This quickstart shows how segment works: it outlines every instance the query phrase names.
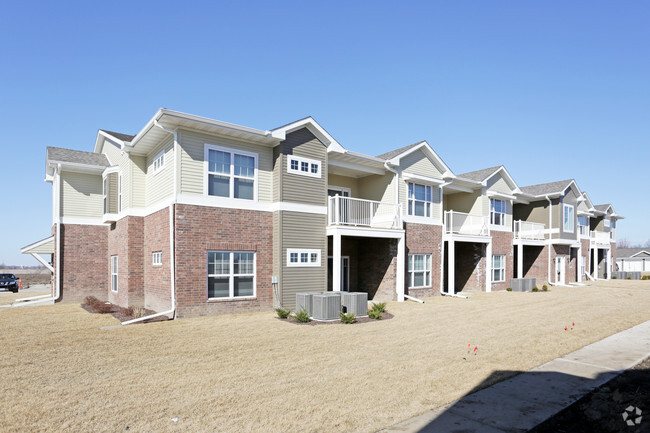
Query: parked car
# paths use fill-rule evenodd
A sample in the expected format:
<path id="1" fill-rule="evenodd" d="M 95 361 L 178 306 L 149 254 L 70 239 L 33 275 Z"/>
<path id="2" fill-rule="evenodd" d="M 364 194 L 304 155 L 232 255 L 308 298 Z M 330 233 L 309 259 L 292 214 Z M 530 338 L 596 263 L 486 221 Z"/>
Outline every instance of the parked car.
<path id="1" fill-rule="evenodd" d="M 17 277 L 13 274 L 0 274 L 0 289 L 4 289 L 9 290 L 15 293 L 17 293 L 19 289 L 19 282 Z"/>

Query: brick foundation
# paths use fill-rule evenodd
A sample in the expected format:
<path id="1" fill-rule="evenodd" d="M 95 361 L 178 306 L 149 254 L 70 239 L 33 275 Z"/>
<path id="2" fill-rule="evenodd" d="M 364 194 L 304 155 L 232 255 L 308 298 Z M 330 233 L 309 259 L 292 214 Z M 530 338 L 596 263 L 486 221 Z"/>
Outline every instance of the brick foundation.
<path id="1" fill-rule="evenodd" d="M 108 251 L 106 276 L 108 288 L 108 300 L 113 303 L 124 307 L 133 306 L 143 307 L 144 303 L 143 247 L 143 239 L 144 217 L 127 216 L 110 225 L 108 229 Z M 111 279 L 110 258 L 113 254 L 118 256 L 118 292 L 111 291 Z"/>
<path id="2" fill-rule="evenodd" d="M 440 287 L 441 275 L 440 277 L 442 254 L 442 226 L 411 223 L 406 223 L 405 238 L 406 238 L 405 277 L 406 294 L 416 297 L 428 297 L 440 295 Z M 431 254 L 431 286 L 426 288 L 408 288 L 409 275 L 408 272 L 408 254 Z"/>
<path id="3" fill-rule="evenodd" d="M 170 244 L 169 235 L 170 231 L 169 226 L 170 215 L 169 208 L 165 208 L 159 211 L 145 217 L 143 223 L 143 264 L 144 286 L 144 307 L 159 312 L 171 310 L 171 266 Z M 153 265 L 152 256 L 152 252 L 162 252 L 162 265 Z"/>
<path id="4" fill-rule="evenodd" d="M 492 255 L 505 255 L 505 281 L 501 282 L 491 282 L 491 289 L 493 291 L 504 290 L 510 286 L 510 280 L 514 277 L 513 246 L 512 244 L 513 240 L 513 232 L 497 231 L 491 231 L 492 243 Z M 491 260 L 491 257 L 486 259 Z"/>

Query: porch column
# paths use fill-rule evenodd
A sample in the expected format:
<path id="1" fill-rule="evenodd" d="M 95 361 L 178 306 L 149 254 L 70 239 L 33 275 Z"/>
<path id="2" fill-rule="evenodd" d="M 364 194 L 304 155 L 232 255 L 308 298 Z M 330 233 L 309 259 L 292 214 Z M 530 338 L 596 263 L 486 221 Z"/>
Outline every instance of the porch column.
<path id="1" fill-rule="evenodd" d="M 598 248 L 592 248 L 592 262 L 591 264 L 593 269 L 592 276 L 594 279 L 598 279 Z"/>
<path id="2" fill-rule="evenodd" d="M 583 263 L 582 264 L 583 259 L 582 254 L 582 249 L 581 244 L 578 249 L 577 258 L 577 281 L 578 283 L 582 282 L 581 266 Z"/>
<path id="3" fill-rule="evenodd" d="M 403 234 L 398 240 L 397 249 L 397 255 L 396 286 L 397 300 L 402 303 L 405 299 L 404 297 L 405 289 L 405 259 L 406 261 L 405 252 L 405 238 Z"/>
<path id="4" fill-rule="evenodd" d="M 606 274 L 606 278 L 607 280 L 611 279 L 612 267 L 611 262 L 612 258 L 611 253 L 611 248 L 607 248 L 606 263 L 606 269 L 605 267 Z"/>
<path id="5" fill-rule="evenodd" d="M 341 290 L 341 235 L 337 232 L 333 236 L 333 246 L 332 283 L 333 291 L 340 292 Z"/>
<path id="6" fill-rule="evenodd" d="M 448 240 L 448 274 L 447 283 L 448 281 L 447 292 L 449 294 L 454 294 L 455 292 L 455 242 L 453 238 Z"/>
<path id="7" fill-rule="evenodd" d="M 523 271 L 523 245 L 524 244 L 521 243 L 517 244 L 518 259 L 517 262 L 517 277 L 520 278 L 524 278 Z"/>
<path id="8" fill-rule="evenodd" d="M 486 292 L 491 292 L 491 282 L 492 260 L 492 240 L 486 245 Z M 506 273 L 507 275 L 507 268 Z"/>

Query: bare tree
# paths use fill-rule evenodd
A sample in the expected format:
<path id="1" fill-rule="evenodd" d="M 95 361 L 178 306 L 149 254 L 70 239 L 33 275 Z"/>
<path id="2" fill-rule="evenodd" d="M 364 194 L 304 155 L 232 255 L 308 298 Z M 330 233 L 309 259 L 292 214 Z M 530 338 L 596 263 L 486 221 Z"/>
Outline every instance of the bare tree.
<path id="1" fill-rule="evenodd" d="M 626 238 L 624 238 L 616 241 L 616 244 L 617 248 L 631 248 L 632 246 L 631 242 Z"/>

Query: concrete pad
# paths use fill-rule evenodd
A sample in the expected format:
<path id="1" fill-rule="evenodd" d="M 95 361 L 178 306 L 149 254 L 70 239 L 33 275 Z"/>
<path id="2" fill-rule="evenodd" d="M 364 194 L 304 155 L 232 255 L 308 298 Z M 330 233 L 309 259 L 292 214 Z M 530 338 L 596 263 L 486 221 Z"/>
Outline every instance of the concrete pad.
<path id="1" fill-rule="evenodd" d="M 446 432 L 479 433 L 505 433 L 504 431 L 494 428 L 482 423 L 449 412 L 450 404 L 405 421 L 387 429 L 382 430 L 377 433 L 399 433 L 408 432 L 429 433 Z"/>

